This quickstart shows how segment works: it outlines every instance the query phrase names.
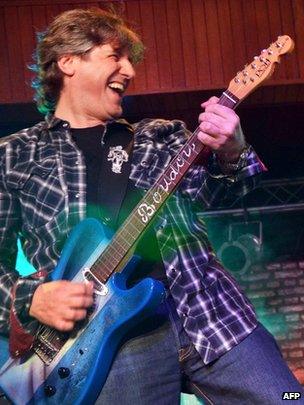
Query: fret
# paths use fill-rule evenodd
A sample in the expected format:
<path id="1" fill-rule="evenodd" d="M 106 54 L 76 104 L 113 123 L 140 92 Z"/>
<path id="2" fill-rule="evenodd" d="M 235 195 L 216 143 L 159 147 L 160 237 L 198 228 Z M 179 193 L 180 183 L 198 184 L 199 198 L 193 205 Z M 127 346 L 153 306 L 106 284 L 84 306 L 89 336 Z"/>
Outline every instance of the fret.
<path id="1" fill-rule="evenodd" d="M 108 270 L 103 269 L 105 268 L 100 267 L 96 267 L 93 273 L 96 278 L 100 282 L 105 284 L 112 273 L 112 269 Z M 92 269 L 91 270 L 92 272 Z"/>
<path id="2" fill-rule="evenodd" d="M 130 229 L 131 226 L 135 231 L 138 235 L 140 233 L 141 229 L 138 229 L 131 220 L 127 225 Z"/>
<path id="3" fill-rule="evenodd" d="M 127 251 L 130 247 L 129 243 L 126 242 L 123 238 L 117 237 L 116 239 L 116 243 L 119 244 L 120 248 L 123 250 Z"/>
<path id="4" fill-rule="evenodd" d="M 151 193 L 153 200 L 156 204 L 160 204 L 160 206 L 165 202 L 169 195 L 158 183 L 151 191 Z"/>
<path id="5" fill-rule="evenodd" d="M 124 251 L 126 250 L 122 250 L 120 245 L 119 244 L 116 239 L 114 239 L 111 244 L 111 250 L 114 250 L 114 259 L 115 258 L 120 261 L 123 257 L 124 255 Z M 113 253 L 110 251 L 109 250 L 109 254 Z"/>
<path id="6" fill-rule="evenodd" d="M 133 243 L 136 239 L 137 236 L 133 235 L 133 233 L 131 233 L 130 229 L 128 229 L 127 227 L 121 231 L 119 235 L 119 237 L 121 237 L 126 241 L 124 242 L 129 243 L 130 248 L 131 247 Z M 130 244 L 129 240 L 130 238 L 132 239 L 132 243 Z"/>
<path id="7" fill-rule="evenodd" d="M 161 180 L 160 185 L 164 192 L 165 192 L 168 194 L 170 194 L 175 187 L 177 183 L 173 183 L 175 182 L 169 178 L 170 173 L 167 173 L 167 170 L 163 175 L 160 180 Z"/>
<path id="8" fill-rule="evenodd" d="M 95 263 L 91 266 L 91 271 L 96 278 L 99 279 L 106 273 L 111 273 L 113 267 L 112 266 L 113 262 L 109 262 L 109 257 L 103 255 L 97 259 Z"/>
<path id="9" fill-rule="evenodd" d="M 225 90 L 227 91 L 223 92 L 219 100 L 219 104 L 226 106 L 234 110 L 240 101 L 235 95 L 228 90 Z"/>
<path id="10" fill-rule="evenodd" d="M 116 241 L 121 245 L 119 246 L 123 246 L 123 250 L 128 250 L 132 247 L 134 242 L 137 238 L 138 237 L 138 233 L 136 231 L 136 233 L 129 228 L 130 229 L 124 229 L 119 232 L 113 240 L 112 242 L 116 242 Z"/>
<path id="11" fill-rule="evenodd" d="M 105 284 L 109 278 L 111 276 L 112 272 L 107 272 L 103 273 L 101 280 L 101 282 Z"/>
<path id="12" fill-rule="evenodd" d="M 107 256 L 106 248 L 105 250 L 102 255 L 102 256 L 99 257 L 96 262 L 99 267 L 103 267 L 107 270 L 110 270 L 112 267 L 112 260 L 110 256 L 108 254 Z"/>
<path id="13" fill-rule="evenodd" d="M 110 259 L 111 265 L 110 267 L 111 269 L 113 265 L 117 266 L 121 260 L 124 254 L 122 254 L 122 252 L 116 250 L 114 245 L 112 241 L 111 245 L 109 245 L 109 249 L 107 251 L 106 256 L 109 261 Z"/>
<path id="14" fill-rule="evenodd" d="M 129 223 L 130 222 L 137 230 L 139 234 L 140 233 L 143 231 L 144 227 L 139 217 L 137 212 L 134 212 L 134 213 L 130 219 Z"/>
<path id="15" fill-rule="evenodd" d="M 137 215 L 133 214 L 124 224 L 122 229 L 117 232 L 116 236 L 113 240 L 112 243 L 116 243 L 120 246 L 121 250 L 126 252 L 131 248 L 142 232 L 144 228 L 143 225 L 137 216 Z M 130 235 L 132 238 L 131 242 L 130 240 Z"/>
<path id="16" fill-rule="evenodd" d="M 111 273 L 109 272 L 107 272 L 103 269 L 99 267 L 95 266 L 94 269 L 92 267 L 90 270 L 95 278 L 95 280 L 96 278 L 99 282 L 104 283 L 106 279 L 107 281 L 108 276 L 107 275 Z M 93 282 L 95 281 L 93 280 L 92 280 Z"/>

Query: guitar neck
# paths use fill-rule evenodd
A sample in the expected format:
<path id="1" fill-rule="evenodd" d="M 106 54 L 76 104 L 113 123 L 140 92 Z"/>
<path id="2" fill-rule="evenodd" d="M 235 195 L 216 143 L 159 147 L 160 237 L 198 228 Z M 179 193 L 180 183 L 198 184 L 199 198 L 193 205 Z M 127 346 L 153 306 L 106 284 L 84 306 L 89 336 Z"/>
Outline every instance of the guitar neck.
<path id="1" fill-rule="evenodd" d="M 204 145 L 198 140 L 197 135 L 199 132 L 199 126 L 192 134 L 176 156 L 172 160 L 167 168 L 154 185 L 146 194 L 137 205 L 117 232 L 110 243 L 90 269 L 94 276 L 103 283 L 119 268 L 119 265 L 129 253 L 165 202 L 174 191 L 182 179 L 199 154 L 204 151 L 206 153 L 209 148 Z M 239 101 L 232 93 L 226 90 L 219 100 L 219 104 L 224 105 L 232 109 L 236 107 Z"/>
<path id="2" fill-rule="evenodd" d="M 181 181 L 185 174 L 200 153 L 206 152 L 207 147 L 202 144 L 198 139 L 199 128 L 197 128 L 189 138 L 179 152 L 173 159 L 154 185 L 137 205 L 124 223 L 115 235 L 110 243 L 91 267 L 91 272 L 100 282 L 105 283 L 108 279 L 115 271 L 119 271 L 119 266 L 130 253 L 144 231 L 160 209 Z M 228 88 L 222 95 L 219 100 L 219 104 L 235 109 L 237 105 L 265 80 L 270 77 L 274 70 L 275 64 L 279 62 L 280 56 L 293 50 L 294 44 L 292 40 L 288 35 L 281 36 L 258 56 L 231 80 Z"/>
<path id="3" fill-rule="evenodd" d="M 198 139 L 199 128 L 197 128 L 152 187 L 134 209 L 96 261 L 91 267 L 90 271 L 94 277 L 102 283 L 106 283 L 110 276 L 116 271 L 120 271 L 120 264 L 126 260 L 144 231 L 179 184 L 190 167 L 199 155 L 208 152 L 208 148 L 201 143 Z M 262 51 L 261 55 L 257 57 L 232 79 L 227 90 L 222 95 L 219 100 L 219 104 L 235 109 L 242 100 L 271 75 L 274 69 L 274 64 L 279 62 L 280 56 L 292 51 L 294 44 L 289 36 L 280 36 L 269 48 Z M 34 350 L 44 362 L 50 362 L 68 338 L 52 328 L 43 325 L 39 331 Z"/>

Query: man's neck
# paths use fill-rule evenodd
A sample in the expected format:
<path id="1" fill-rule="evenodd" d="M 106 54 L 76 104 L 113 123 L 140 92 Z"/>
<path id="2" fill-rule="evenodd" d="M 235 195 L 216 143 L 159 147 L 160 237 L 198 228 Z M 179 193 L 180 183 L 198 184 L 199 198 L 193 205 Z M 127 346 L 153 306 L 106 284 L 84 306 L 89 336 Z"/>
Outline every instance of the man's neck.
<path id="1" fill-rule="evenodd" d="M 58 118 L 69 122 L 71 128 L 87 128 L 96 126 L 101 124 L 105 125 L 107 121 L 104 121 L 95 117 L 89 116 L 85 114 L 82 110 L 80 112 L 79 108 L 71 103 L 67 104 L 66 102 L 61 99 L 59 99 L 54 115 Z"/>

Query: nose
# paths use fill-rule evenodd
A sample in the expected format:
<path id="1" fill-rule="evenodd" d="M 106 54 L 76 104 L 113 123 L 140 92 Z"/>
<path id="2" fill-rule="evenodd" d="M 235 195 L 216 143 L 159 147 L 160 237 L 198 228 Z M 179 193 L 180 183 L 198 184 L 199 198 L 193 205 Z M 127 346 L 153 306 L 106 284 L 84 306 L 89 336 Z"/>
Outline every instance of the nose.
<path id="1" fill-rule="evenodd" d="M 130 80 L 131 79 L 135 76 L 135 70 L 131 62 L 128 58 L 129 57 L 126 57 L 122 58 L 120 62 L 121 62 L 120 73 Z"/>

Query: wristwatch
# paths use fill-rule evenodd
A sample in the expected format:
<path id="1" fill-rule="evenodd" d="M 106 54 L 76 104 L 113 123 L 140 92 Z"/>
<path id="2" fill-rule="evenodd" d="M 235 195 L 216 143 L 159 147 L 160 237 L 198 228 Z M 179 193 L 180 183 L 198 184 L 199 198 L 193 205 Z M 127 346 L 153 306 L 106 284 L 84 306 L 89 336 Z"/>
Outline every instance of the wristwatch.
<path id="1" fill-rule="evenodd" d="M 218 159 L 217 159 L 220 166 L 223 171 L 228 172 L 232 172 L 237 171 L 241 169 L 247 165 L 247 159 L 252 149 L 252 147 L 251 146 L 246 144 L 246 145 L 241 152 L 241 153 L 237 162 L 233 163 Z"/>

